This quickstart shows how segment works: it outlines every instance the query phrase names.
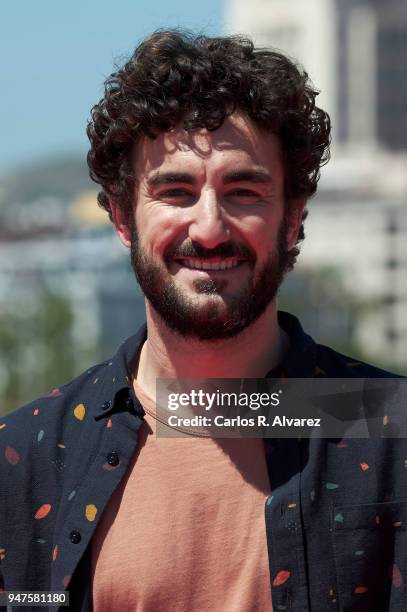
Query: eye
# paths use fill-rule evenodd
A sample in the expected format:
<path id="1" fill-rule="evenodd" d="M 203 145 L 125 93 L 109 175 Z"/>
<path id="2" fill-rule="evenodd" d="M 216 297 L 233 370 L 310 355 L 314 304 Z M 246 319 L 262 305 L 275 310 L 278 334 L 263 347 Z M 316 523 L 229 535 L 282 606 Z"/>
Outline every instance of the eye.
<path id="1" fill-rule="evenodd" d="M 244 201 L 248 201 L 250 202 L 259 199 L 261 196 L 261 194 L 255 191 L 249 189 L 243 188 L 238 188 L 231 191 L 227 192 L 226 197 L 237 199 Z"/>
<path id="2" fill-rule="evenodd" d="M 240 195 L 257 197 L 258 195 L 257 193 L 253 191 L 248 189 L 240 188 L 241 189 L 236 189 L 231 192 L 230 191 L 230 195 Z"/>
<path id="3" fill-rule="evenodd" d="M 195 194 L 187 189 L 181 188 L 171 188 L 160 192 L 157 197 L 165 202 L 176 205 L 190 205 L 195 198 Z"/>
<path id="4" fill-rule="evenodd" d="M 194 194 L 189 191 L 182 188 L 171 188 L 173 189 L 168 189 L 159 193 L 159 197 L 168 198 L 174 198 L 193 197 Z"/>

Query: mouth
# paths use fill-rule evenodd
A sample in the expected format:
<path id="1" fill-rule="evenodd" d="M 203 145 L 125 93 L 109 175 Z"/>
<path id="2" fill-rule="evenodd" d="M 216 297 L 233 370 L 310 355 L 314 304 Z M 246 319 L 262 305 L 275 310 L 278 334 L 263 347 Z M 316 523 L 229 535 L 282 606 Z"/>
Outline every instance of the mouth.
<path id="1" fill-rule="evenodd" d="M 227 258 L 213 258 L 209 259 L 191 258 L 175 258 L 176 263 L 188 269 L 204 271 L 218 271 L 231 270 L 237 268 L 243 264 L 245 261 L 237 257 L 231 257 Z"/>

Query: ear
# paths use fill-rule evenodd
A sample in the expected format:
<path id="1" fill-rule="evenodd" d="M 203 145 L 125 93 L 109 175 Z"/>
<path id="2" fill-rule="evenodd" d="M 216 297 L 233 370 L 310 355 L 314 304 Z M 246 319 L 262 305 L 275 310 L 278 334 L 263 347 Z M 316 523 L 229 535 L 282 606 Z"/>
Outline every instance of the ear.
<path id="1" fill-rule="evenodd" d="M 119 237 L 121 241 L 127 248 L 131 248 L 131 228 L 129 222 L 129 216 L 118 203 L 113 200 L 114 199 L 109 198 L 109 202 L 112 215 L 112 219 L 115 227 L 116 232 Z"/>
<path id="2" fill-rule="evenodd" d="M 287 250 L 291 250 L 297 244 L 298 236 L 302 222 L 302 218 L 303 212 L 307 202 L 306 199 L 298 198 L 300 199 L 291 200 L 289 204 L 290 213 L 289 214 L 287 233 Z"/>

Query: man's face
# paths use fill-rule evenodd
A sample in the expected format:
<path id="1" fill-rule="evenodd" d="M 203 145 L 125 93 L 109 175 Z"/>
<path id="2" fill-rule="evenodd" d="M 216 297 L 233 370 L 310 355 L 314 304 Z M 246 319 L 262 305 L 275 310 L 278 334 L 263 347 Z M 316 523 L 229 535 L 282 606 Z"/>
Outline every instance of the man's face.
<path id="1" fill-rule="evenodd" d="M 284 217 L 283 169 L 279 140 L 275 135 L 262 131 L 242 115 L 234 114 L 216 131 L 185 132 L 181 127 L 169 133 L 163 133 L 154 140 L 145 137 L 140 140 L 135 151 L 135 174 L 138 184 L 133 215 L 127 230 L 121 230 L 126 244 L 131 243 L 132 264 L 141 287 L 147 299 L 169 328 L 187 336 L 205 340 L 214 340 L 234 336 L 256 320 L 273 301 L 286 267 L 286 252 L 296 241 L 300 214 L 290 219 Z"/>

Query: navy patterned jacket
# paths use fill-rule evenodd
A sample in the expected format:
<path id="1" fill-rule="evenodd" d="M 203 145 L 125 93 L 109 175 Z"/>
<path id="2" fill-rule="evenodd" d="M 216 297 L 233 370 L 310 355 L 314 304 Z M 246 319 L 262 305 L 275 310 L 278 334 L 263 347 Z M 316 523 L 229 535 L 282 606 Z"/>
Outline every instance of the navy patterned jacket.
<path id="1" fill-rule="evenodd" d="M 122 345 L 113 359 L 91 368 L 71 382 L 32 402 L 0 420 L 0 579 L 4 590 L 70 591 L 70 610 L 88 612 L 92 610 L 90 575 L 90 542 L 105 507 L 125 473 L 137 445 L 137 432 L 143 421 L 144 412 L 129 382 L 132 365 L 146 336 L 144 327 Z M 272 494 L 264 504 L 269 560 L 271 593 L 274 611 L 311 612 L 407 612 L 407 444 L 405 439 L 372 438 L 366 439 L 279 439 L 264 440 Z M 363 363 L 357 362 L 313 341 L 302 329 L 297 319 L 290 314 L 279 312 L 279 324 L 290 335 L 291 347 L 277 373 L 292 378 L 323 376 L 335 378 L 390 377 L 388 373 Z"/>

